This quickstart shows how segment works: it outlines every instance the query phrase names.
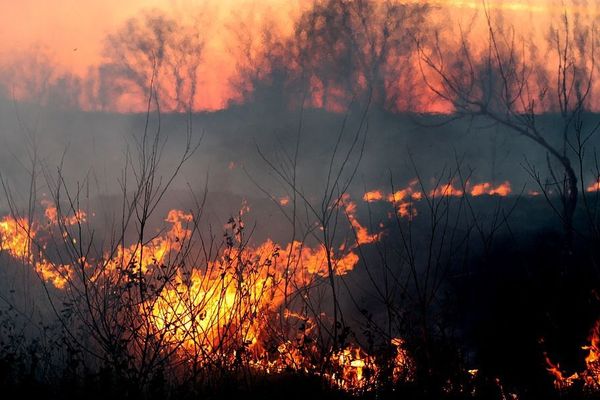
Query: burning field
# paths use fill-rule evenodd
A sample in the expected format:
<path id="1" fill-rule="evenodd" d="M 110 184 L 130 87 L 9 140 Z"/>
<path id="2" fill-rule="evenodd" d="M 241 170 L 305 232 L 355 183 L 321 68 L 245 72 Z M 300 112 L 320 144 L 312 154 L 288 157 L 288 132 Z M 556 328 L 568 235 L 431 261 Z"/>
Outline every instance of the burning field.
<path id="1" fill-rule="evenodd" d="M 0 390 L 7 395 L 67 399 L 333 398 L 346 399 L 519 399 L 600 398 L 600 166 L 597 153 L 600 124 L 596 59 L 600 10 L 593 2 L 489 1 L 312 0 L 304 2 L 245 1 L 155 2 L 154 8 L 90 1 L 75 22 L 60 0 L 55 8 L 7 6 L 5 15 L 40 21 L 39 30 L 18 28 L 3 15 L 0 20 L 11 40 L 30 43 L 30 51 L 0 42 L 0 342 Z M 101 34 L 87 22 L 110 18 Z M 57 24 L 66 31 L 53 37 L 46 31 Z"/>

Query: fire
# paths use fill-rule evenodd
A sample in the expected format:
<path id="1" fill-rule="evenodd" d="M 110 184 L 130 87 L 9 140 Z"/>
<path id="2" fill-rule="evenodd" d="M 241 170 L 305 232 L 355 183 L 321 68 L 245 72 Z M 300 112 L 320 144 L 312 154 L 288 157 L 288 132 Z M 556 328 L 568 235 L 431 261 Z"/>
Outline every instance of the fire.
<path id="1" fill-rule="evenodd" d="M 345 207 L 345 212 L 351 225 L 355 232 L 358 245 L 368 244 L 376 241 L 380 239 L 380 234 L 369 234 L 367 228 L 361 225 L 356 216 L 356 211 L 357 207 L 355 203 L 351 201 L 349 195 L 345 193 L 341 200 Z"/>
<path id="2" fill-rule="evenodd" d="M 391 344 L 396 348 L 396 354 L 394 359 L 393 378 L 394 382 L 405 381 L 410 381 L 414 379 L 413 373 L 415 369 L 414 362 L 408 353 L 405 347 L 405 341 L 401 338 L 395 338 L 391 340 Z"/>
<path id="3" fill-rule="evenodd" d="M 4 217 L 0 223 L 0 229 L 1 249 L 8 252 L 14 259 L 32 261 L 30 250 L 30 235 L 31 229 L 27 220 L 20 218 Z"/>
<path id="4" fill-rule="evenodd" d="M 168 342 L 182 346 L 187 351 L 196 352 L 200 349 L 208 351 L 241 343 L 252 348 L 258 342 L 264 322 L 260 318 L 278 310 L 282 304 L 285 296 L 282 283 L 286 277 L 286 265 L 295 266 L 287 284 L 293 287 L 302 287 L 311 283 L 316 276 L 328 277 L 327 255 L 323 247 L 315 248 L 306 247 L 302 242 L 294 241 L 283 248 L 269 239 L 257 247 L 247 247 L 239 251 L 226 252 L 220 259 L 203 269 L 194 269 L 188 280 L 180 273 L 173 284 L 168 286 L 160 293 L 159 298 L 143 305 L 150 310 L 150 319 L 157 332 L 166 332 Z M 351 251 L 338 258 L 330 256 L 336 275 L 343 275 L 354 269 L 359 257 Z M 238 260 L 232 266 L 231 259 Z"/>
<path id="5" fill-rule="evenodd" d="M 565 377 L 563 373 L 560 369 L 560 364 L 554 364 L 546 354 L 545 358 L 547 365 L 547 371 L 555 378 L 554 385 L 557 390 L 562 390 L 566 389 L 570 387 L 580 378 L 578 373 L 575 373 L 567 377 Z"/>
<path id="6" fill-rule="evenodd" d="M 596 192 L 600 191 L 600 179 L 597 179 L 597 180 L 590 184 L 586 189 L 587 192 Z"/>
<path id="7" fill-rule="evenodd" d="M 58 224 L 59 212 L 56 206 L 52 202 L 44 200 L 40 203 L 45 207 L 44 214 L 49 224 L 54 225 Z M 72 215 L 61 215 L 61 222 L 66 226 L 70 226 L 78 224 L 86 221 L 87 215 L 84 211 L 80 210 L 76 210 Z"/>
<path id="8" fill-rule="evenodd" d="M 460 197 L 465 193 L 460 189 L 455 187 L 451 181 L 449 183 L 441 185 L 430 191 L 430 197 Z"/>
<path id="9" fill-rule="evenodd" d="M 289 196 L 281 196 L 278 201 L 281 206 L 284 207 L 288 205 L 290 201 L 290 200 Z"/>
<path id="10" fill-rule="evenodd" d="M 67 226 L 86 222 L 87 214 L 81 210 L 64 217 L 55 205 L 46 201 L 43 214 L 48 223 L 41 224 L 20 218 L 4 217 L 0 222 L 1 250 L 33 267 L 41 279 L 59 289 L 75 288 L 74 271 L 78 268 L 88 269 L 93 283 L 107 278 L 109 282 L 119 282 L 123 273 L 140 276 L 150 285 L 156 279 L 158 289 L 135 305 L 143 322 L 141 329 L 183 358 L 207 365 L 216 359 L 233 361 L 243 352 L 253 367 L 268 372 L 279 372 L 289 369 L 320 375 L 342 389 L 350 391 L 368 390 L 376 384 L 379 374 L 376 359 L 356 345 L 349 345 L 332 353 L 327 362 L 322 359 L 315 344 L 317 336 L 315 318 L 329 318 L 322 313 L 311 317 L 292 308 L 286 299 L 309 288 L 332 273 L 338 276 L 345 275 L 355 268 L 359 260 L 356 250 L 361 245 L 372 243 L 380 239 L 380 233 L 371 233 L 357 218 L 357 206 L 347 194 L 339 199 L 338 205 L 344 212 L 356 238 L 350 245 L 345 240 L 336 248 L 329 249 L 318 243 L 312 247 L 298 240 L 282 245 L 268 239 L 256 245 L 250 245 L 242 237 L 243 226 L 242 215 L 250 209 L 245 203 L 237 218 L 232 218 L 227 226 L 226 244 L 215 257 L 197 265 L 177 265 L 171 278 L 161 282 L 161 268 L 190 245 L 195 221 L 193 215 L 177 209 L 169 211 L 164 221 L 168 228 L 150 240 L 117 246 L 112 254 L 106 254 L 99 260 L 88 259 L 73 261 L 73 265 L 56 264 L 46 259 L 44 243 L 58 227 L 63 241 L 75 240 L 65 233 Z M 398 349 L 393 362 L 393 380 L 408 379 L 414 367 L 401 339 L 393 339 L 392 344 Z M 273 318 L 281 318 L 292 326 L 298 326 L 297 334 L 273 334 Z M 412 190 L 407 197 L 414 199 L 421 198 Z M 323 369 L 323 362 L 331 367 Z M 33 251 L 34 244 L 40 248 Z"/>
<path id="11" fill-rule="evenodd" d="M 586 369 L 580 372 L 576 372 L 568 376 L 561 370 L 558 363 L 554 364 L 546 354 L 545 356 L 548 371 L 554 378 L 554 385 L 557 390 L 564 390 L 570 388 L 574 383 L 579 382 L 583 384 L 584 388 L 590 391 L 596 392 L 600 390 L 600 319 L 594 325 L 591 331 L 588 339 L 590 344 L 582 347 L 583 350 L 588 350 L 589 352 L 585 359 Z"/>
<path id="12" fill-rule="evenodd" d="M 69 278 L 72 274 L 72 269 L 68 266 L 51 263 L 43 256 L 42 251 L 34 252 L 32 248 L 34 240 L 38 232 L 37 227 L 33 226 L 24 218 L 15 218 L 8 216 L 0 220 L 0 251 L 6 251 L 13 258 L 19 260 L 25 264 L 31 265 L 43 281 L 50 283 L 59 289 L 65 288 Z"/>
<path id="13" fill-rule="evenodd" d="M 378 190 L 375 190 L 367 192 L 363 195 L 363 201 L 367 202 L 369 203 L 383 200 L 384 196 L 383 192 Z"/>
<path id="14" fill-rule="evenodd" d="M 387 195 L 387 200 L 391 203 L 397 203 L 402 202 L 407 200 L 411 200 L 418 201 L 422 199 L 422 193 L 416 189 L 417 181 L 413 179 L 406 188 L 398 190 L 391 194 Z"/>
<path id="15" fill-rule="evenodd" d="M 35 264 L 35 269 L 38 274 L 43 281 L 51 284 L 58 289 L 64 289 L 67 285 L 73 274 L 72 268 L 68 265 L 55 264 L 48 261 L 43 258 Z"/>
<path id="16" fill-rule="evenodd" d="M 367 386 L 376 384 L 376 378 L 378 369 L 374 359 L 359 348 L 354 346 L 349 346 L 332 355 L 332 362 L 339 367 L 339 372 L 333 374 L 332 379 L 339 387 L 348 390 L 350 389 L 355 390 L 365 389 Z"/>
<path id="17" fill-rule="evenodd" d="M 417 216 L 417 210 L 414 206 L 414 202 L 419 201 L 423 198 L 422 192 L 416 189 L 418 182 L 417 180 L 412 180 L 406 188 L 395 191 L 387 196 L 387 201 L 391 203 L 394 207 L 398 216 L 409 219 L 409 220 Z"/>
<path id="18" fill-rule="evenodd" d="M 125 248 L 120 245 L 117 250 L 116 256 L 111 259 L 108 265 L 110 270 L 118 270 L 124 266 L 128 267 L 132 267 L 133 272 L 143 271 L 141 273 L 146 273 L 150 265 L 161 265 L 165 256 L 172 252 L 181 250 L 182 243 L 191 235 L 191 231 L 187 226 L 192 220 L 192 216 L 179 210 L 171 210 L 164 221 L 171 224 L 171 229 L 162 236 L 158 236 L 147 243 L 143 244 L 137 242 Z"/>
<path id="19" fill-rule="evenodd" d="M 470 188 L 470 194 L 475 197 L 483 195 L 495 195 L 503 197 L 508 196 L 512 191 L 510 182 L 506 181 L 494 187 L 491 183 L 487 182 L 475 185 Z"/>
<path id="20" fill-rule="evenodd" d="M 235 279 L 230 275 L 225 275 L 219 280 L 215 278 L 206 280 L 199 272 L 194 271 L 188 283 L 180 273 L 172 286 L 162 291 L 157 300 L 153 300 L 144 305 L 150 309 L 149 321 L 157 332 L 164 332 L 166 343 L 172 346 L 180 346 L 185 350 L 194 354 L 204 351 L 211 351 L 223 345 L 225 339 L 232 339 L 226 332 L 227 327 L 237 328 L 236 325 L 245 321 L 239 321 L 236 306 L 238 293 Z M 252 325 L 243 327 L 243 342 L 253 344 L 257 339 Z"/>
<path id="21" fill-rule="evenodd" d="M 330 377 L 332 382 L 344 389 L 356 392 L 356 391 L 365 390 L 378 384 L 380 380 L 380 370 L 375 359 L 359 347 L 350 345 L 332 355 L 332 361 L 340 369 Z M 403 339 L 399 338 L 393 338 L 390 344 L 396 348 L 396 354 L 392 362 L 393 364 L 392 379 L 393 383 L 404 382 L 411 382 L 414 378 L 414 363 L 405 348 L 405 343 Z"/>
<path id="22" fill-rule="evenodd" d="M 418 212 L 414 204 L 424 199 L 423 191 L 418 189 L 419 180 L 413 180 L 404 188 L 396 190 L 392 193 L 386 194 L 381 190 L 374 190 L 366 192 L 363 196 L 363 201 L 370 203 L 382 201 L 387 201 L 393 205 L 398 216 L 409 220 L 417 216 Z M 470 183 L 466 183 L 466 193 L 474 197 L 485 195 L 505 197 L 512 193 L 512 188 L 509 181 L 507 181 L 495 186 L 489 182 L 485 182 L 471 185 Z M 428 192 L 429 197 L 459 197 L 465 194 L 463 190 L 455 186 L 452 182 L 448 182 L 433 189 Z"/>

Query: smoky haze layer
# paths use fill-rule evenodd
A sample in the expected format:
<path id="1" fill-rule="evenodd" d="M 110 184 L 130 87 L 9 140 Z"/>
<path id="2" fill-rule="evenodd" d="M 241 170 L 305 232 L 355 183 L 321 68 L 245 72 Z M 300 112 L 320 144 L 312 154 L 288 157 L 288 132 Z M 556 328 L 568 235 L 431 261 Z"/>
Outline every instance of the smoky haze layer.
<path id="1" fill-rule="evenodd" d="M 190 127 L 193 140 L 200 141 L 200 146 L 177 180 L 175 189 L 185 190 L 189 183 L 196 191 L 207 183 L 210 191 L 225 192 L 239 196 L 264 197 L 257 185 L 262 186 L 275 196 L 285 196 L 286 192 L 267 163 L 270 158 L 293 152 L 298 142 L 298 170 L 299 188 L 314 196 L 319 195 L 337 139 L 341 134 L 341 146 L 348 146 L 359 126 L 363 110 L 337 113 L 316 109 L 267 113 L 258 106 L 249 105 L 211 113 L 197 113 L 189 116 L 178 114 L 149 115 L 149 131 L 152 135 L 158 128 L 163 146 L 161 163 L 166 173 L 174 167 L 185 147 L 186 133 Z M 535 143 L 501 126 L 482 122 L 462 122 L 442 123 L 448 116 L 401 114 L 372 111 L 367 114 L 366 141 L 352 190 L 359 198 L 367 191 L 404 187 L 418 176 L 432 187 L 438 179 L 447 181 L 458 168 L 475 183 L 488 182 L 495 184 L 509 181 L 514 192 L 539 189 L 525 168 L 528 163 L 544 170 L 547 160 L 547 152 Z M 126 161 L 127 152 L 134 150 L 141 139 L 146 125 L 147 114 L 120 114 L 97 112 L 65 111 L 2 100 L 0 104 L 0 116 L 2 123 L 2 176 L 23 191 L 29 183 L 30 164 L 35 150 L 40 163 L 54 172 L 60 164 L 66 181 L 74 182 L 88 180 L 91 187 L 105 195 L 114 195 L 120 192 L 119 178 Z M 546 114 L 539 116 L 540 124 L 553 135 L 548 138 L 549 143 L 560 143 L 561 132 L 552 128 L 559 115 Z M 584 186 L 592 183 L 595 177 L 591 167 L 586 172 Z M 586 154 L 587 165 L 593 165 L 593 151 Z M 597 146 L 599 138 L 593 137 L 589 143 L 590 148 Z M 592 123 L 599 117 L 590 113 L 586 118 Z"/>

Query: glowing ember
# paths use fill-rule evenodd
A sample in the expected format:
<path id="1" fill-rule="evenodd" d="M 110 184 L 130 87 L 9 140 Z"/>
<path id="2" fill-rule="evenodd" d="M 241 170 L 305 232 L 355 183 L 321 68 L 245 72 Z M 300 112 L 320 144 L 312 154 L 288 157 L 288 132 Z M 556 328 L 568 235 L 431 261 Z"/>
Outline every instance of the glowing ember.
<path id="1" fill-rule="evenodd" d="M 414 379 L 413 373 L 414 375 L 415 367 L 414 362 L 408 353 L 405 347 L 405 341 L 401 338 L 394 338 L 391 342 L 392 345 L 396 347 L 396 354 L 394 359 L 393 378 L 394 382 L 402 382 L 400 381 L 408 382 Z"/>
<path id="2" fill-rule="evenodd" d="M 287 206 L 290 202 L 290 198 L 288 196 L 284 196 L 280 198 L 279 199 L 279 204 L 283 207 Z"/>
<path id="3" fill-rule="evenodd" d="M 597 180 L 590 184 L 586 189 L 587 192 L 596 192 L 600 191 L 600 179 L 597 179 Z"/>

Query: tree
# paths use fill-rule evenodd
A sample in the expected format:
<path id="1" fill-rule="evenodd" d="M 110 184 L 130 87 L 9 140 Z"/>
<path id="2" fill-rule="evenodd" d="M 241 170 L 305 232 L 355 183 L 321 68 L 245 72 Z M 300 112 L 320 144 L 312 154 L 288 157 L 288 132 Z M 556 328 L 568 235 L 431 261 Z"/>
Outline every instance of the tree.
<path id="1" fill-rule="evenodd" d="M 42 46 L 34 46 L 26 50 L 16 54 L 14 59 L 5 62 L 0 65 L 0 71 L 2 75 L 0 79 L 0 87 L 4 86 L 0 91 L 0 96 L 5 96 L 14 100 L 44 106 L 50 105 L 59 108 L 76 108 L 80 105 L 82 90 L 81 79 L 75 75 L 57 66 L 52 53 Z"/>
<path id="2" fill-rule="evenodd" d="M 135 93 L 139 96 L 140 101 L 150 97 L 150 87 L 154 87 L 156 104 L 169 111 L 186 111 L 192 108 L 197 97 L 199 71 L 204 45 L 204 40 L 198 26 L 194 24 L 184 24 L 162 12 L 156 10 L 143 13 L 140 17 L 128 19 L 118 31 L 107 36 L 104 53 L 107 60 L 100 68 L 101 81 L 105 84 L 111 82 L 114 86 L 108 91 L 103 87 L 104 92 L 117 98 L 125 94 Z"/>
<path id="3" fill-rule="evenodd" d="M 483 118 L 531 140 L 547 152 L 548 166 L 552 180 L 544 185 L 536 167 L 529 164 L 528 169 L 561 219 L 567 248 L 571 248 L 574 230 L 573 221 L 580 191 L 577 162 L 582 163 L 585 144 L 598 129 L 598 125 L 586 122 L 586 113 L 592 105 L 592 91 L 596 82 L 595 48 L 597 40 L 593 24 L 564 10 L 559 27 L 551 27 L 547 40 L 548 48 L 547 61 L 539 56 L 539 50 L 533 41 L 519 40 L 513 27 L 507 27 L 493 21 L 490 11 L 485 9 L 485 20 L 488 36 L 484 48 L 479 51 L 469 39 L 469 33 L 462 30 L 457 48 L 443 44 L 438 33 L 431 49 L 419 44 L 422 74 L 428 87 L 438 96 L 452 105 L 455 117 Z M 560 124 L 549 127 L 540 122 L 539 114 L 555 111 L 559 115 Z M 554 189 L 559 194 L 560 204 L 556 206 L 549 196 Z M 554 140 L 557 130 L 561 133 L 558 141 Z M 554 62 L 554 71 L 546 66 Z"/>
<path id="4" fill-rule="evenodd" d="M 413 57 L 416 51 L 415 40 L 419 35 L 429 9 L 427 5 L 407 4 L 393 0 L 380 1 L 370 0 L 324 0 L 316 1 L 300 15 L 294 25 L 293 33 L 287 37 L 281 35 L 273 37 L 274 31 L 271 25 L 265 28 L 259 52 L 252 50 L 252 38 L 238 35 L 244 57 L 238 66 L 237 87 L 256 89 L 266 82 L 283 86 L 292 93 L 310 93 L 313 105 L 343 110 L 355 97 L 363 101 L 368 98 L 374 106 L 394 110 L 403 105 L 401 99 L 407 99 L 406 92 L 413 77 L 409 70 L 414 66 Z"/>

